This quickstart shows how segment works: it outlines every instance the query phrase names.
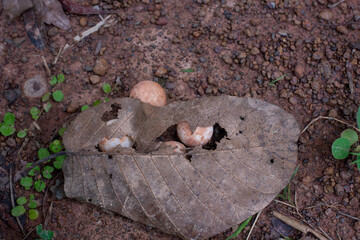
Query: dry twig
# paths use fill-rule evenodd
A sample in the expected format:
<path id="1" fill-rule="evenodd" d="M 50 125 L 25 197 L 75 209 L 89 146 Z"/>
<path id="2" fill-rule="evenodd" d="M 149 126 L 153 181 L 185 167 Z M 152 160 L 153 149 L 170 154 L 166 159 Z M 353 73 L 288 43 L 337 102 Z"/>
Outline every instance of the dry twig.
<path id="1" fill-rule="evenodd" d="M 332 117 L 322 116 L 320 116 L 310 121 L 310 123 L 301 131 L 300 135 L 304 133 L 309 127 L 311 125 L 317 121 L 322 119 L 333 120 L 339 122 L 348 126 L 354 129 L 360 133 L 360 129 L 346 122 L 336 118 Z"/>
<path id="2" fill-rule="evenodd" d="M 327 240 L 324 236 L 314 230 L 303 224 L 297 220 L 290 218 L 275 211 L 274 210 L 273 215 L 278 218 L 285 223 L 290 226 L 300 231 L 305 234 L 310 233 L 314 234 L 317 237 L 321 240 Z"/>
<path id="3" fill-rule="evenodd" d="M 326 7 L 331 8 L 336 7 L 338 5 L 344 2 L 346 0 L 342 0 L 338 1 L 339 2 L 332 4 L 330 4 Z"/>
<path id="4" fill-rule="evenodd" d="M 254 223 L 253 223 L 251 228 L 247 236 L 246 240 L 248 240 L 250 237 L 254 227 L 255 227 L 257 221 L 262 211 L 263 210 L 259 211 L 254 221 Z"/>
<path id="5" fill-rule="evenodd" d="M 10 193 L 10 195 L 12 208 L 16 207 L 15 206 L 14 193 L 13 187 L 12 170 L 12 166 L 10 169 L 9 181 Z M 18 224 L 24 236 L 26 235 L 23 227 L 20 221 L 19 217 L 15 217 Z"/>

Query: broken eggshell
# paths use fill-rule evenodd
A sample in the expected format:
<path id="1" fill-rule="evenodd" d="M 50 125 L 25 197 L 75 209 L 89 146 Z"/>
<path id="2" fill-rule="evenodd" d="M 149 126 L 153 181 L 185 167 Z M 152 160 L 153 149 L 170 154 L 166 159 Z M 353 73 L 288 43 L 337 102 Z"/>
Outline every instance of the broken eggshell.
<path id="1" fill-rule="evenodd" d="M 182 143 L 175 141 L 167 141 L 163 143 L 164 145 L 169 146 L 173 149 L 174 153 L 182 153 L 182 154 L 186 152 L 186 147 Z"/>
<path id="2" fill-rule="evenodd" d="M 109 139 L 106 137 L 100 140 L 99 145 L 100 150 L 103 152 L 112 152 L 119 146 L 120 146 L 124 148 L 129 148 L 133 146 L 134 142 L 132 138 L 126 135 L 120 139 L 118 138 L 113 138 Z"/>
<path id="3" fill-rule="evenodd" d="M 177 124 L 177 132 L 178 136 L 182 143 L 183 143 L 188 146 L 192 146 L 192 147 L 204 145 L 209 142 L 213 134 L 213 126 L 205 127 L 197 127 L 193 133 L 191 132 L 190 125 L 188 122 L 184 121 Z"/>
<path id="4" fill-rule="evenodd" d="M 130 93 L 130 97 L 139 99 L 141 102 L 150 104 L 151 105 L 159 107 L 165 106 L 167 102 L 167 98 L 165 90 L 161 87 L 161 85 L 155 82 L 151 81 L 142 81 L 135 85 L 132 89 Z"/>

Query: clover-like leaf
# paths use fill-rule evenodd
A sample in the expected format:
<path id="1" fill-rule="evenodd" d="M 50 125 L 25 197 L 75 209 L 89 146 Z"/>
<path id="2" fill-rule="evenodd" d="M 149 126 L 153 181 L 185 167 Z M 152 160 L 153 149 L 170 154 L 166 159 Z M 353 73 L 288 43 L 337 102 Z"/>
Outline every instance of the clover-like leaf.
<path id="1" fill-rule="evenodd" d="M 57 139 L 55 140 L 52 142 L 51 142 L 49 147 L 51 152 L 56 153 L 60 152 L 63 148 L 63 146 L 60 140 Z"/>
<path id="2" fill-rule="evenodd" d="M 30 188 L 33 184 L 33 179 L 31 177 L 25 176 L 27 177 L 22 177 L 20 181 L 20 184 L 27 190 L 31 189 Z"/>
<path id="3" fill-rule="evenodd" d="M 52 178 L 52 175 L 51 174 L 54 170 L 54 168 L 50 166 L 45 166 L 43 169 L 42 174 L 44 178 L 48 179 Z"/>
<path id="4" fill-rule="evenodd" d="M 38 180 L 34 182 L 34 187 L 36 191 L 40 192 L 44 190 L 45 188 L 45 182 L 41 179 Z"/>
<path id="5" fill-rule="evenodd" d="M 111 88 L 110 84 L 106 83 L 102 85 L 102 90 L 103 88 L 104 93 L 106 93 L 106 94 L 111 92 Z"/>
<path id="6" fill-rule="evenodd" d="M 24 138 L 27 134 L 27 129 L 23 129 L 25 130 L 21 130 L 17 133 L 17 137 L 20 138 Z"/>
<path id="7" fill-rule="evenodd" d="M 38 155 L 39 159 L 42 159 L 46 157 L 50 156 L 50 151 L 49 153 L 48 149 L 44 148 L 42 148 L 38 150 Z"/>
<path id="8" fill-rule="evenodd" d="M 350 152 L 350 148 L 352 144 L 348 138 L 341 137 L 341 138 L 336 139 L 333 143 L 331 148 L 332 150 L 332 154 L 335 159 L 340 159 L 338 160 L 344 159 L 348 156 Z"/>
<path id="9" fill-rule="evenodd" d="M 4 121 L 3 119 L 4 124 L 10 126 L 14 126 L 15 120 L 15 115 L 12 113 L 7 112 L 4 117 Z"/>
<path id="10" fill-rule="evenodd" d="M 19 205 L 15 207 L 11 210 L 11 214 L 15 217 L 18 217 L 22 215 L 26 212 L 26 210 L 23 205 Z"/>
<path id="11" fill-rule="evenodd" d="M 16 201 L 18 205 L 24 205 L 27 201 L 26 197 L 22 196 L 23 197 L 19 197 Z"/>
<path id="12" fill-rule="evenodd" d="M 38 218 L 39 214 L 37 210 L 35 209 L 29 209 L 28 213 L 29 215 L 29 219 L 32 220 L 36 220 Z"/>
<path id="13" fill-rule="evenodd" d="M 62 91 L 58 90 L 56 90 L 56 91 L 52 93 L 52 96 L 55 101 L 60 102 L 64 99 L 64 95 Z"/>
<path id="14" fill-rule="evenodd" d="M 348 129 L 344 130 L 341 134 L 342 139 L 343 138 L 347 138 L 350 141 L 351 145 L 357 142 L 359 138 L 358 137 L 357 133 L 352 129 Z"/>

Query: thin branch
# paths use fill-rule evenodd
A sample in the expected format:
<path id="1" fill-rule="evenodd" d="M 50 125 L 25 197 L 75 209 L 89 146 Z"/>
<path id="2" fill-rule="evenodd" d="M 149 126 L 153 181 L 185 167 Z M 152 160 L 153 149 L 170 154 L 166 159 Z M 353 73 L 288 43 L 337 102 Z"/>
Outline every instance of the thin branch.
<path id="1" fill-rule="evenodd" d="M 333 240 L 323 229 L 319 226 L 319 228 L 321 231 L 328 239 Z"/>
<path id="2" fill-rule="evenodd" d="M 345 216 L 355 220 L 360 221 L 360 218 L 355 217 L 347 214 L 340 211 L 338 211 L 338 213 Z"/>
<path id="3" fill-rule="evenodd" d="M 330 8 L 333 8 L 340 4 L 344 2 L 346 0 L 342 0 L 338 1 L 339 2 L 332 4 L 330 4 L 326 7 Z"/>
<path id="4" fill-rule="evenodd" d="M 301 132 L 300 135 L 304 133 L 309 127 L 311 125 L 317 121 L 322 119 L 333 120 L 346 125 L 354 129 L 358 132 L 360 133 L 360 129 L 346 122 L 336 118 L 332 117 L 322 116 L 320 116 L 316 118 L 311 121 L 310 122 Z"/>
<path id="5" fill-rule="evenodd" d="M 250 237 L 254 227 L 255 227 L 257 221 L 262 211 L 263 210 L 259 211 L 254 221 L 254 223 L 253 223 L 251 228 L 247 236 L 246 240 L 248 240 Z"/>
<path id="6" fill-rule="evenodd" d="M 296 208 L 295 206 L 279 200 L 273 200 L 277 203 L 279 203 L 285 205 L 289 207 L 297 209 Z"/>
<path id="7" fill-rule="evenodd" d="M 321 240 L 327 240 L 327 238 L 322 235 L 314 230 L 305 225 L 297 220 L 291 218 L 274 211 L 273 214 L 276 217 L 288 225 L 300 231 L 305 234 L 310 233 L 314 234 L 317 237 Z"/>
<path id="8" fill-rule="evenodd" d="M 18 174 L 15 180 L 16 181 L 20 180 L 21 178 L 27 175 L 29 171 L 35 167 L 49 160 L 56 158 L 56 157 L 64 155 L 69 156 L 73 155 L 74 154 L 69 152 L 63 151 L 56 153 L 49 156 L 41 159 L 35 162 L 31 165 L 31 167 L 25 169 L 20 172 L 20 174 Z"/>

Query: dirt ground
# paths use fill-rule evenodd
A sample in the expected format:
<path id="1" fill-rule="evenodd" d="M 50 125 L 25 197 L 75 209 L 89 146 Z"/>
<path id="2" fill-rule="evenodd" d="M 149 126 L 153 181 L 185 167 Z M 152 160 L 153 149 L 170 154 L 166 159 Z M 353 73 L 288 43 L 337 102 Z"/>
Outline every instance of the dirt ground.
<path id="1" fill-rule="evenodd" d="M 38 148 L 48 146 L 62 126 L 72 120 L 80 111 L 80 106 L 89 105 L 105 96 L 101 86 L 105 83 L 118 87 L 107 97 L 112 98 L 128 96 L 131 88 L 138 82 L 145 80 L 157 81 L 167 90 L 169 102 L 216 95 L 228 95 L 259 98 L 279 106 L 292 113 L 303 128 L 313 119 L 319 116 L 332 116 L 355 125 L 355 115 L 360 104 L 359 94 L 360 62 L 360 1 L 356 0 L 286 0 L 223 0 L 141 0 L 103 0 L 72 0 L 80 4 L 99 5 L 104 9 L 113 9 L 117 12 L 112 17 L 117 22 L 90 35 L 66 51 L 55 65 L 51 64 L 64 43 L 71 43 L 74 36 L 98 23 L 100 19 L 97 15 L 85 16 L 70 14 L 72 30 L 66 31 L 47 25 L 47 48 L 42 51 L 35 48 L 27 37 L 22 17 L 11 22 L 1 13 L 0 18 L 0 112 L 1 120 L 6 112 L 13 112 L 16 117 L 16 129 L 30 128 L 32 120 L 29 110 L 35 106 L 42 108 L 41 98 L 28 98 L 23 93 L 24 82 L 37 74 L 48 80 L 41 56 L 45 57 L 53 74 L 64 73 L 66 80 L 58 87 L 65 95 L 63 102 L 55 103 L 48 113 L 43 113 L 38 121 L 41 131 L 33 130 L 28 136 L 29 141 L 17 156 L 24 140 L 14 136 L 6 137 L 0 136 L 1 151 L 0 176 L 7 176 L 11 165 L 16 173 L 29 162 L 36 161 Z M 331 144 L 347 126 L 332 121 L 321 121 L 317 122 L 301 135 L 299 141 L 299 170 L 291 185 L 291 199 L 297 204 L 299 215 L 294 208 L 274 201 L 263 210 L 249 239 L 278 239 L 282 237 L 300 239 L 303 234 L 277 220 L 271 212 L 276 211 L 308 223 L 328 238 L 352 240 L 360 239 L 359 201 L 360 195 L 360 174 L 355 165 L 348 165 L 355 159 L 335 160 L 331 155 Z M 16 182 L 15 187 L 17 197 L 33 192 L 40 203 L 44 199 L 44 213 L 36 221 L 20 218 L 26 232 L 42 222 L 46 228 L 55 232 L 55 239 L 179 239 L 94 206 L 66 198 L 57 199 L 49 189 L 48 194 L 26 191 Z M 3 184 L 0 193 L 0 239 L 24 239 L 16 223 L 10 214 L 8 185 Z M 100 67 L 103 75 L 94 69 L 96 62 L 105 60 L 108 64 L 107 68 Z M 211 239 L 224 239 L 232 234 L 233 228 Z M 250 229 L 248 225 L 237 239 L 245 239 Z M 268 84 L 286 74 L 273 86 Z M 33 232 L 28 239 L 37 238 Z M 59 181 L 63 176 L 57 172 Z M 47 211 L 52 202 L 51 212 Z M 56 181 L 48 182 L 52 186 Z"/>

